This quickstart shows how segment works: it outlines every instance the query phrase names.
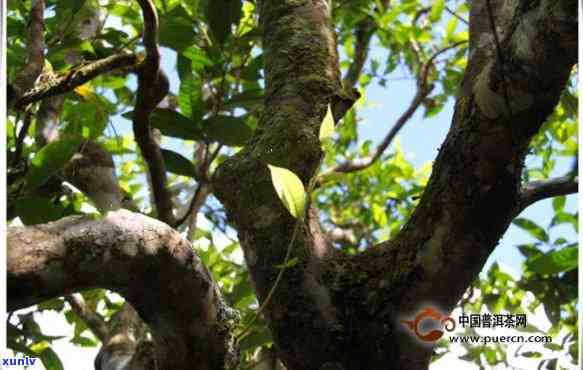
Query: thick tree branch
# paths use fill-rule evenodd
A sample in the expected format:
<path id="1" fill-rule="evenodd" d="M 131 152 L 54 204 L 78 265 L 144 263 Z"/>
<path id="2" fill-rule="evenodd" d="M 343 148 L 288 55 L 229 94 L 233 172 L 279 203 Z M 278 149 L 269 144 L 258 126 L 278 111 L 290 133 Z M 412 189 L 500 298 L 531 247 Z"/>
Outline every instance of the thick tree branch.
<path id="1" fill-rule="evenodd" d="M 86 289 L 98 287 L 110 289 L 121 294 L 130 302 L 150 328 L 156 348 L 155 352 L 159 369 L 217 369 L 224 369 L 234 358 L 230 323 L 234 318 L 233 313 L 225 304 L 217 286 L 191 245 L 167 225 L 142 215 L 123 210 L 109 212 L 101 221 L 85 217 L 69 217 L 50 224 L 28 227 L 9 228 L 7 241 L 8 307 L 11 311 L 39 303 L 47 299 Z"/>
<path id="2" fill-rule="evenodd" d="M 280 271 L 276 266 L 284 261 L 296 223 L 275 193 L 267 165 L 271 164 L 291 170 L 307 185 L 318 167 L 322 154 L 318 133 L 328 105 L 331 104 L 335 120 L 338 121 L 354 101 L 347 98 L 341 83 L 334 30 L 331 24 L 331 2 L 323 0 L 308 1 L 280 0 L 260 2 L 260 12 L 266 67 L 266 84 L 265 109 L 254 137 L 245 148 L 221 164 L 214 174 L 213 188 L 236 226 L 258 297 L 262 304 L 271 291 Z M 288 369 L 318 369 L 325 361 L 336 361 L 337 353 L 323 346 L 332 340 L 332 332 L 336 319 L 329 295 L 320 282 L 322 261 L 335 252 L 322 233 L 312 233 L 314 223 L 311 214 L 301 226 L 291 250 L 291 258 L 297 258 L 298 264 L 286 270 L 264 312 L 277 339 L 292 329 L 294 335 L 281 351 L 281 357 Z"/>
<path id="3" fill-rule="evenodd" d="M 71 294 L 66 296 L 65 295 L 65 300 L 70 304 L 73 311 L 90 329 L 100 341 L 104 342 L 108 335 L 109 331 L 108 325 L 106 323 L 99 315 L 88 307 L 87 306 L 82 296 L 75 294 Z"/>
<path id="4" fill-rule="evenodd" d="M 27 38 L 27 47 L 28 51 L 27 62 L 23 69 L 16 77 L 12 85 L 14 94 L 13 98 L 17 99 L 25 92 L 33 87 L 37 79 L 42 73 L 44 66 L 44 54 L 45 50 L 44 35 L 44 16 L 45 4 L 44 0 L 33 0 L 31 3 L 31 8 L 28 37 Z M 8 102 L 7 106 L 11 108 L 13 100 Z"/>
<path id="5" fill-rule="evenodd" d="M 66 93 L 104 73 L 117 69 L 132 67 L 138 63 L 139 59 L 138 54 L 118 54 L 89 63 L 60 74 L 54 78 L 25 92 L 13 105 L 17 108 L 23 108 L 27 105 L 46 98 Z"/>
<path id="6" fill-rule="evenodd" d="M 492 6 L 492 14 L 501 35 L 500 46 L 506 55 L 503 61 L 496 55 L 495 39 L 487 15 L 487 0 L 472 1 L 470 28 L 470 60 L 464 79 L 463 92 L 458 98 L 451 128 L 435 162 L 432 175 L 418 206 L 409 221 L 393 242 L 386 243 L 385 250 L 398 254 L 397 259 L 410 264 L 410 278 L 416 281 L 408 290 L 403 298 L 402 310 L 415 309 L 415 302 L 431 302 L 446 311 L 452 309 L 463 293 L 479 272 L 498 241 L 509 225 L 520 202 L 520 181 L 523 165 L 530 141 L 540 128 L 557 103 L 576 61 L 577 39 L 576 1 L 568 0 L 557 1 L 543 0 L 532 6 L 503 7 L 501 1 Z M 500 70 L 504 72 L 507 84 L 503 84 Z"/>
<path id="7" fill-rule="evenodd" d="M 515 213 L 516 216 L 529 206 L 541 200 L 559 196 L 573 194 L 578 192 L 578 176 L 569 176 L 569 175 L 547 180 L 529 182 L 523 186 Z"/>
<path id="8" fill-rule="evenodd" d="M 167 187 L 167 179 L 166 168 L 160 147 L 153 136 L 150 121 L 150 116 L 152 112 L 168 93 L 169 87 L 168 79 L 160 68 L 160 53 L 158 45 L 158 18 L 154 4 L 151 0 L 138 0 L 143 13 L 143 40 L 146 51 L 146 59 L 138 69 L 138 86 L 136 102 L 133 118 L 133 129 L 135 138 L 144 159 L 147 164 L 151 178 L 151 185 L 158 218 L 171 225 L 175 223 L 171 193 Z"/>

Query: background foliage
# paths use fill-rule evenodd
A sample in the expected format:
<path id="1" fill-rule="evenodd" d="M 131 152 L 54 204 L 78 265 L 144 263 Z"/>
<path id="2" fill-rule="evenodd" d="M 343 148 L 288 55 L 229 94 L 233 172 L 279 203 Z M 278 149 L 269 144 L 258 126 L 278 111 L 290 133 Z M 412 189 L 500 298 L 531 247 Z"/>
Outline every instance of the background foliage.
<path id="1" fill-rule="evenodd" d="M 228 0 L 156 0 L 160 21 L 160 41 L 163 49 L 163 66 L 170 75 L 171 94 L 153 115 L 153 126 L 160 129 L 170 183 L 176 202 L 184 212 L 198 183 L 204 181 L 225 156 L 234 152 L 251 137 L 261 114 L 264 81 L 263 58 L 255 1 Z M 137 154 L 127 118 L 131 117 L 136 87 L 136 77 L 127 71 L 105 74 L 66 94 L 57 129 L 69 136 L 45 146 L 35 136 L 40 103 L 29 106 L 25 112 L 11 113 L 6 120 L 8 165 L 8 223 L 39 224 L 70 215 L 96 212 L 87 198 L 74 189 L 51 186 L 78 145 L 80 137 L 96 139 L 114 154 L 121 185 L 142 212 L 153 215 L 142 158 Z M 380 0 L 337 0 L 334 11 L 342 68 L 345 72 L 357 56 L 358 32 L 367 21 L 372 48 L 388 51 L 387 59 L 368 57 L 356 86 L 363 96 L 338 128 L 321 169 L 322 173 L 343 162 L 372 155 L 378 143 L 360 139 L 362 111 L 367 101 L 367 87 L 376 84 L 389 88 L 397 70 L 418 83 L 425 80 L 421 69 L 436 52 L 458 42 L 458 46 L 439 55 L 429 69 L 425 81 L 430 91 L 418 108 L 428 120 L 438 114 L 458 91 L 467 60 L 468 8 L 464 1 L 395 0 L 387 10 Z M 577 363 L 577 241 L 555 231 L 560 225 L 568 225 L 578 232 L 577 213 L 567 211 L 565 196 L 552 200 L 553 213 L 543 226 L 521 216 L 513 222 L 536 240 L 515 246 L 525 258 L 520 276 L 511 276 L 495 263 L 475 282 L 460 305 L 470 312 L 534 312 L 541 307 L 552 326 L 548 334 L 556 338 L 553 344 L 527 351 L 520 349 L 514 355 L 538 359 L 541 369 L 561 369 Z M 423 190 L 431 170 L 430 164 L 416 169 L 397 142 L 369 167 L 357 172 L 325 176 L 314 196 L 325 228 L 346 231 L 337 241 L 337 247 L 354 254 L 396 234 L 410 214 Z M 49 0 L 45 16 L 46 64 L 44 76 L 67 71 L 78 65 L 125 51 L 141 52 L 140 39 L 142 20 L 136 1 Z M 179 228 L 189 238 L 224 291 L 230 304 L 242 312 L 244 324 L 252 320 L 257 304 L 234 231 L 230 227 L 220 204 L 210 195 L 202 208 L 198 223 L 187 222 Z M 524 177 L 529 181 L 549 178 L 577 156 L 577 97 L 575 76 L 555 112 L 532 144 Z M 44 335 L 34 313 L 49 310 L 61 312 L 75 329 L 72 344 L 83 347 L 99 344 L 62 298 L 45 303 L 24 314 L 12 314 L 8 322 L 9 343 L 12 350 L 41 358 L 47 370 L 63 369 L 58 355 L 50 347 L 58 337 Z M 8 82 L 13 80 L 26 61 L 26 32 L 31 0 L 8 2 Z M 509 367 L 507 349 L 501 345 L 480 347 L 473 345 L 466 348 L 462 358 L 484 368 Z M 258 348 L 271 345 L 271 335 L 260 317 L 240 344 L 243 355 L 242 369 L 253 368 Z M 121 306 L 120 302 L 104 290 L 82 292 L 88 306 L 107 319 Z M 436 359 L 449 350 L 445 341 L 436 349 Z M 540 333 L 540 328 L 528 326 L 527 332 Z M 19 138 L 23 126 L 25 137 L 20 145 Z M 390 107 L 404 112 L 407 107 Z"/>

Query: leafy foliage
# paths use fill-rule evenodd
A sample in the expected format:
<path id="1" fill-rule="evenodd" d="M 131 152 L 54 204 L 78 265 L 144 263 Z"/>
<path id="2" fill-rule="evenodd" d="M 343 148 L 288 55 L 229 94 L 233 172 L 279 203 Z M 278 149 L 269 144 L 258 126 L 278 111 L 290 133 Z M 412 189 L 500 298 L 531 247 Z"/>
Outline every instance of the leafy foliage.
<path id="1" fill-rule="evenodd" d="M 163 153 L 175 202 L 186 210 L 198 181 L 204 181 L 227 155 L 233 154 L 260 130 L 265 82 L 264 59 L 255 1 L 227 0 L 157 0 L 163 67 L 170 78 L 170 94 L 152 114 L 152 126 L 160 132 Z M 8 223 L 40 224 L 74 214 L 91 213 L 90 202 L 79 192 L 61 184 L 60 170 L 78 147 L 80 138 L 94 138 L 115 156 L 119 183 L 145 214 L 152 214 L 145 165 L 129 129 L 136 93 L 136 79 L 128 70 L 120 70 L 99 76 L 77 90 L 66 94 L 63 106 L 36 103 L 27 108 L 32 120 L 30 126 L 24 126 L 25 116 L 11 112 L 6 120 L 8 171 Z M 367 88 L 388 87 L 397 79 L 412 79 L 411 89 L 419 78 L 422 66 L 437 52 L 460 41 L 460 45 L 439 56 L 429 71 L 426 82 L 434 88 L 420 106 L 427 126 L 447 108 L 457 94 L 467 62 L 468 2 L 453 0 L 404 0 L 391 2 L 367 0 L 334 0 L 334 14 L 343 73 L 347 71 L 357 54 L 358 27 L 370 20 L 371 50 L 356 85 L 363 97 L 336 128 L 329 108 L 321 126 L 320 139 L 334 144 L 324 146 L 323 173 L 341 163 L 372 155 L 391 122 L 380 124 L 374 140 L 362 140 L 365 109 L 372 104 L 367 99 Z M 523 256 L 522 271 L 515 277 L 493 263 L 474 285 L 475 294 L 461 302 L 469 312 L 523 312 L 547 318 L 552 325 L 548 331 L 532 326 L 527 330 L 553 336 L 562 348 L 551 345 L 518 352 L 519 356 L 534 359 L 542 365 L 577 362 L 577 246 L 573 232 L 578 232 L 578 212 L 569 211 L 571 200 L 561 196 L 553 200 L 550 225 L 540 225 L 525 212 L 511 226 L 524 231 L 525 243 L 516 247 Z M 335 240 L 336 247 L 348 253 L 357 253 L 396 234 L 412 212 L 427 183 L 432 164 L 415 168 L 406 149 L 396 141 L 368 168 L 356 172 L 326 176 L 313 196 L 325 230 L 348 229 L 354 240 Z M 56 73 L 121 52 L 143 52 L 140 39 L 142 20 L 137 1 L 47 0 L 45 31 L 47 65 Z M 251 322 L 258 305 L 236 236 L 217 200 L 209 196 L 202 208 L 198 223 L 180 225 L 180 231 L 189 238 L 227 297 L 228 303 L 242 313 L 242 322 Z M 541 180 L 567 172 L 576 172 L 577 138 L 577 91 L 574 77 L 553 114 L 531 145 L 523 181 Z M 60 338 L 44 335 L 37 322 L 40 312 L 51 311 L 62 313 L 74 328 L 73 345 L 84 347 L 99 345 L 84 323 L 61 298 L 38 305 L 32 312 L 14 314 L 9 321 L 9 346 L 15 351 L 40 358 L 48 370 L 62 370 L 62 363 L 50 344 Z M 7 79 L 12 82 L 27 61 L 27 33 L 31 0 L 7 2 Z M 293 217 L 303 217 L 307 191 L 297 176 L 284 168 L 269 166 L 276 192 Z M 260 346 L 272 346 L 272 337 L 261 316 L 241 343 L 242 369 L 253 369 Z M 485 368 L 508 364 L 505 345 L 467 346 L 461 358 Z M 122 303 L 110 293 L 100 289 L 82 293 L 87 306 L 108 320 Z M 44 130 L 59 132 L 63 138 L 46 145 L 38 138 Z M 57 110 L 59 118 L 54 121 L 42 119 L 41 111 Z M 443 354 L 446 347 L 442 342 L 436 353 Z"/>

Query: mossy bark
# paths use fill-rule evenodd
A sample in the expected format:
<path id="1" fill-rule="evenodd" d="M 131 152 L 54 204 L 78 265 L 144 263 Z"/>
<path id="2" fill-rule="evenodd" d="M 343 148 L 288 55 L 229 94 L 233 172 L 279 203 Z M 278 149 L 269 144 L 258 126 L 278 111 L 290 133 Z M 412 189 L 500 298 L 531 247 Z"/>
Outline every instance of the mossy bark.
<path id="1" fill-rule="evenodd" d="M 432 349 L 412 339 L 398 321 L 429 303 L 449 313 L 478 273 L 512 219 L 518 202 L 523 161 L 530 141 L 555 106 L 576 60 L 577 42 L 576 1 L 493 2 L 493 19 L 498 19 L 499 45 L 495 43 L 484 0 L 472 3 L 471 21 L 470 60 L 458 99 L 450 131 L 441 149 L 426 191 L 412 217 L 396 238 L 355 256 L 342 255 L 332 248 L 317 227 L 315 211 L 309 214 L 292 253 L 301 262 L 286 272 L 265 312 L 280 356 L 288 369 L 427 369 Z M 331 3 L 320 0 L 262 1 L 260 6 L 266 65 L 266 87 L 265 112 L 254 138 L 246 148 L 220 166 L 215 177 L 215 190 L 237 228 L 259 299 L 263 301 L 273 285 L 290 239 L 295 221 L 281 204 L 272 187 L 267 163 L 291 169 L 307 186 L 322 156 L 317 133 L 327 105 L 339 103 L 344 93 L 340 82 L 334 32 L 330 20 Z"/>

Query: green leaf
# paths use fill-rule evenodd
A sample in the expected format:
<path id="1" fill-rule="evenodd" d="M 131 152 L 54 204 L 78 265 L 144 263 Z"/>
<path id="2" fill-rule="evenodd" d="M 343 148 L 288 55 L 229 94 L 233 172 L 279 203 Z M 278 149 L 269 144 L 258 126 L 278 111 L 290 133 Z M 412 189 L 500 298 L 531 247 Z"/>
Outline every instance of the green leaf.
<path id="1" fill-rule="evenodd" d="M 183 51 L 182 55 L 191 60 L 191 64 L 194 70 L 198 70 L 205 66 L 210 66 L 214 64 L 205 54 L 203 50 L 196 46 L 191 46 Z"/>
<path id="2" fill-rule="evenodd" d="M 214 140 L 228 146 L 242 146 L 252 137 L 253 131 L 245 122 L 245 117 L 236 117 L 219 115 L 203 120 L 203 130 L 211 140 Z"/>
<path id="3" fill-rule="evenodd" d="M 48 144 L 39 151 L 32 160 L 26 181 L 29 189 L 33 189 L 42 185 L 52 176 L 62 169 L 63 167 L 75 153 L 78 149 L 82 139 L 72 138 L 65 138 Z"/>
<path id="4" fill-rule="evenodd" d="M 231 98 L 224 102 L 224 109 L 240 108 L 251 109 L 256 106 L 262 104 L 264 97 L 263 93 L 263 89 L 253 89 L 237 94 L 233 95 Z"/>
<path id="5" fill-rule="evenodd" d="M 15 203 L 15 212 L 25 225 L 29 225 L 45 223 L 56 220 L 63 216 L 64 210 L 61 206 L 56 205 L 47 198 L 35 197 L 19 198 Z"/>
<path id="6" fill-rule="evenodd" d="M 553 251 L 546 254 L 535 257 L 531 260 L 526 261 L 526 265 L 528 269 L 534 272 L 542 274 L 553 274 L 571 270 L 577 267 L 578 263 L 578 246 L 573 246 Z"/>
<path id="7" fill-rule="evenodd" d="M 171 150 L 161 149 L 162 154 L 166 165 L 166 169 L 170 172 L 180 175 L 194 178 L 196 174 L 196 170 L 194 164 L 189 160 L 180 154 Z"/>
<path id="8" fill-rule="evenodd" d="M 301 181 L 293 172 L 287 169 L 271 165 L 268 165 L 271 175 L 272 183 L 279 198 L 294 218 L 303 218 L 307 198 L 303 183 Z"/>
<path id="9" fill-rule="evenodd" d="M 61 0 L 57 2 L 57 12 L 61 12 L 70 11 L 72 15 L 74 15 L 80 11 L 83 7 L 85 4 L 87 0 Z"/>
<path id="10" fill-rule="evenodd" d="M 64 370 L 64 368 L 61 361 L 55 352 L 50 348 L 47 348 L 42 351 L 39 356 L 44 366 L 45 366 L 46 370 Z"/>
<path id="11" fill-rule="evenodd" d="M 211 30 L 216 39 L 222 44 L 225 42 L 231 33 L 231 25 L 238 24 L 242 14 L 242 0 L 208 0 L 205 13 L 207 19 Z"/>
<path id="12" fill-rule="evenodd" d="M 178 97 L 178 105 L 183 115 L 190 118 L 194 122 L 201 122 L 203 114 L 202 110 L 203 106 L 202 93 L 202 87 L 199 79 L 195 77 L 192 73 L 184 75 L 181 81 Z"/>
<path id="13" fill-rule="evenodd" d="M 97 346 L 97 342 L 90 338 L 82 336 L 78 336 L 72 339 L 71 338 L 71 343 L 75 344 L 76 346 L 85 347 L 95 347 Z"/>
<path id="14" fill-rule="evenodd" d="M 334 120 L 331 109 L 330 105 L 327 106 L 327 111 L 323 120 L 320 127 L 319 136 L 320 141 L 322 142 L 326 140 L 331 138 L 334 133 L 335 126 L 334 124 Z"/>
<path id="15" fill-rule="evenodd" d="M 153 111 L 150 118 L 152 127 L 159 129 L 163 135 L 178 138 L 197 141 L 203 139 L 203 135 L 199 128 L 185 116 L 173 110 L 164 108 L 158 108 Z M 133 120 L 133 112 L 125 112 L 122 116 L 129 120 Z"/>
<path id="16" fill-rule="evenodd" d="M 532 236 L 537 239 L 544 242 L 549 242 L 549 237 L 545 230 L 532 221 L 528 219 L 522 218 L 517 218 L 512 223 L 521 228 L 527 232 Z"/>
<path id="17" fill-rule="evenodd" d="M 194 45 L 196 34 L 194 30 L 194 24 L 189 15 L 181 5 L 176 7 L 171 11 L 160 18 L 159 36 L 161 45 L 169 47 L 177 51 L 185 50 L 191 46 Z"/>
<path id="18" fill-rule="evenodd" d="M 433 5 L 430 13 L 429 18 L 432 22 L 436 22 L 440 19 L 444 9 L 445 9 L 445 0 L 434 0 Z"/>
<path id="19" fill-rule="evenodd" d="M 566 197 L 564 196 L 557 196 L 559 197 L 555 197 L 552 202 L 553 208 L 554 211 L 557 212 L 562 211 L 564 208 L 566 201 Z"/>

